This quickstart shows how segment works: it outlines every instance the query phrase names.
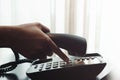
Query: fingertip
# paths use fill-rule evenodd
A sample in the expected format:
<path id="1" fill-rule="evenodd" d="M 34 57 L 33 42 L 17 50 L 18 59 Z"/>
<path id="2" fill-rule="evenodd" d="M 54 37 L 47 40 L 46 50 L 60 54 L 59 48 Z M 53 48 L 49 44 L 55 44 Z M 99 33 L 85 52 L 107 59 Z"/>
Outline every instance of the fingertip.
<path id="1" fill-rule="evenodd" d="M 69 62 L 69 58 L 67 57 L 64 59 L 63 59 L 68 65 Z"/>

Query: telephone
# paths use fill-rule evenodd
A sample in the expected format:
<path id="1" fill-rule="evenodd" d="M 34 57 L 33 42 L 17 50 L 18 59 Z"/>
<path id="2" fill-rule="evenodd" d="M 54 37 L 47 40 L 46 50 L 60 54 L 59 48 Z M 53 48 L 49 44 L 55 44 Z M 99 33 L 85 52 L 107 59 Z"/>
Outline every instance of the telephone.
<path id="1" fill-rule="evenodd" d="M 30 62 L 32 63 L 30 68 L 28 69 L 26 73 L 28 76 L 29 77 L 34 80 L 42 79 L 47 80 L 51 79 L 55 80 L 59 79 L 68 80 L 74 80 L 78 79 L 83 80 L 93 80 L 104 68 L 106 64 L 103 59 L 103 58 L 100 54 L 96 53 L 94 53 L 86 54 L 87 44 L 86 40 L 83 38 L 78 36 L 67 34 L 61 34 L 51 33 L 47 33 L 47 34 L 56 44 L 59 47 L 67 50 L 69 54 L 69 58 L 70 60 L 68 64 L 62 60 L 61 59 L 53 58 L 49 58 L 44 60 L 40 60 L 38 59 L 34 61 L 30 60 L 19 60 L 19 56 L 18 53 L 13 50 L 13 51 L 15 55 L 16 60 L 15 62 L 11 62 L 0 66 L 0 74 L 4 74 L 8 71 L 10 71 L 14 69 L 19 64 L 25 62 Z"/>

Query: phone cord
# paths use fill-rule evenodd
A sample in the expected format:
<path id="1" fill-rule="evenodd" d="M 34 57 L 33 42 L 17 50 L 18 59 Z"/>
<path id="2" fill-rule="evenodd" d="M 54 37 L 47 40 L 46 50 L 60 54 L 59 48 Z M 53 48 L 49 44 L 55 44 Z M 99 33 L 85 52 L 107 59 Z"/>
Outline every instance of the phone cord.
<path id="1" fill-rule="evenodd" d="M 13 52 L 15 56 L 15 61 L 6 63 L 7 64 L 0 65 L 0 74 L 3 74 L 7 72 L 11 71 L 16 68 L 18 64 L 24 63 L 27 62 L 32 63 L 34 61 L 27 59 L 23 59 L 19 60 L 19 54 L 15 51 L 13 49 Z"/>

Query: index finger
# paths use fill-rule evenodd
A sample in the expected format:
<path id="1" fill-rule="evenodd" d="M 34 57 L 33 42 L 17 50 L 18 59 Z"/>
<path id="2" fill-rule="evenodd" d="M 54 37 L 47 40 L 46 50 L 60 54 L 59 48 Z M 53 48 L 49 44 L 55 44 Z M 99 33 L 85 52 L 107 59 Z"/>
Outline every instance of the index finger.
<path id="1" fill-rule="evenodd" d="M 52 51 L 54 52 L 61 58 L 66 62 L 68 63 L 69 62 L 69 58 L 65 55 L 55 43 L 49 38 L 48 42 L 50 47 L 51 47 Z"/>

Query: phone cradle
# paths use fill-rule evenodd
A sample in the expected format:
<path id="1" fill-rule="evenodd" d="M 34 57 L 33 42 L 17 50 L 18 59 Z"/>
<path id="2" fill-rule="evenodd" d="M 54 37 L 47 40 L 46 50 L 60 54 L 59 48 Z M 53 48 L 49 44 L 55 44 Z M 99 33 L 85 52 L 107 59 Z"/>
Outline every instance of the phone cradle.
<path id="1" fill-rule="evenodd" d="M 36 63 L 33 63 L 26 73 L 27 73 L 28 76 L 33 80 L 38 80 L 42 79 L 47 80 L 94 80 L 99 73 L 103 70 L 106 64 L 103 59 L 99 54 L 95 53 L 93 54 L 86 54 L 85 56 L 81 57 L 74 56 L 70 56 L 70 60 L 68 65 L 67 63 L 62 60 L 60 60 L 53 58 L 53 60 L 51 61 L 39 64 L 35 62 Z"/>

